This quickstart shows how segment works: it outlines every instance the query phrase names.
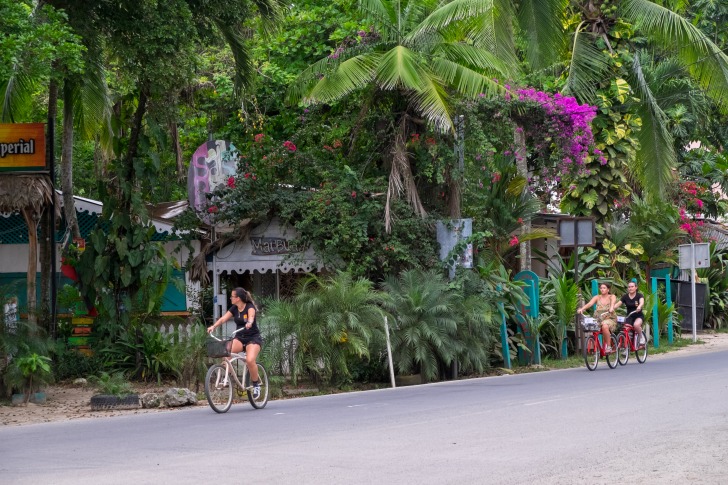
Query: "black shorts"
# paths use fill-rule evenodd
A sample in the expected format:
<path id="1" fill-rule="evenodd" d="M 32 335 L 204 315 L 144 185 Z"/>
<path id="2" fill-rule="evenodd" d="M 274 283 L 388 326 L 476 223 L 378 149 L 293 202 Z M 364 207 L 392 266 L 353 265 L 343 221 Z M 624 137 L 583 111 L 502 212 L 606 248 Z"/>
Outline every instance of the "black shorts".
<path id="1" fill-rule="evenodd" d="M 644 323 L 645 317 L 642 311 L 640 311 L 626 318 L 625 321 L 626 324 L 634 325 L 634 323 L 636 319 L 641 318 Z"/>
<path id="2" fill-rule="evenodd" d="M 243 349 L 245 350 L 249 344 L 258 344 L 262 349 L 263 341 L 261 335 L 257 334 L 252 336 L 236 336 L 235 338 L 240 341 L 243 345 Z"/>

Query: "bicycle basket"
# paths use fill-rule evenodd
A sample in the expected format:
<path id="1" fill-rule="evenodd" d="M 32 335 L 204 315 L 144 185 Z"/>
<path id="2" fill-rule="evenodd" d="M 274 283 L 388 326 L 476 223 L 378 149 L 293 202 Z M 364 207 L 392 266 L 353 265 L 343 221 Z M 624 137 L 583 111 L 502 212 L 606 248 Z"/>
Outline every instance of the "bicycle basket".
<path id="1" fill-rule="evenodd" d="M 581 322 L 582 328 L 586 331 L 598 331 L 600 327 L 600 326 L 596 319 L 591 317 L 584 317 Z"/>
<path id="2" fill-rule="evenodd" d="M 207 350 L 207 355 L 214 358 L 221 357 L 229 357 L 231 354 L 230 350 L 232 346 L 232 339 L 222 340 L 217 340 L 211 339 L 206 342 Z"/>

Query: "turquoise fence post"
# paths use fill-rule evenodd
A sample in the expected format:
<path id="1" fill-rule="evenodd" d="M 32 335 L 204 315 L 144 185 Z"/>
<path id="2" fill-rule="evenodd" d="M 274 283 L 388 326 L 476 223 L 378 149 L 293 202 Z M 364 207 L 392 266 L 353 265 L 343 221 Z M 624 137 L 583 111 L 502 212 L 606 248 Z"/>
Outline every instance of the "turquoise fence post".
<path id="1" fill-rule="evenodd" d="M 507 327 L 507 321 L 503 302 L 499 302 L 497 305 L 499 311 L 501 315 L 501 322 L 500 329 L 502 349 L 504 364 L 504 368 L 511 369 L 510 351 L 508 342 Z M 502 288 L 498 284 L 497 289 L 499 292 Z"/>
<path id="2" fill-rule="evenodd" d="M 562 343 L 561 356 L 563 360 L 567 359 L 568 357 L 568 345 L 567 332 L 566 325 L 563 330 L 563 339 Z"/>
<path id="3" fill-rule="evenodd" d="M 538 302 L 536 294 L 536 289 L 533 284 L 529 287 L 530 293 L 529 297 L 531 302 L 530 309 L 530 317 L 534 319 L 534 322 L 538 317 Z M 541 364 L 540 343 L 540 333 L 537 329 L 533 342 L 534 362 L 537 366 Z"/>
<path id="4" fill-rule="evenodd" d="M 672 310 L 669 314 L 667 322 L 667 332 L 668 344 L 672 345 L 673 341 L 673 323 Z M 672 305 L 671 294 L 671 290 L 670 275 L 668 274 L 665 279 L 666 295 L 666 304 L 668 308 Z"/>
<path id="5" fill-rule="evenodd" d="M 598 280 L 594 279 L 593 281 L 592 279 L 592 297 L 597 295 L 598 293 L 598 289 L 599 285 Z"/>
<path id="6" fill-rule="evenodd" d="M 655 348 L 659 348 L 659 324 L 658 317 L 659 315 L 658 310 L 659 298 L 658 291 L 657 278 L 652 276 L 651 280 L 652 286 L 652 292 L 654 296 L 655 300 L 653 307 L 653 345 Z"/>

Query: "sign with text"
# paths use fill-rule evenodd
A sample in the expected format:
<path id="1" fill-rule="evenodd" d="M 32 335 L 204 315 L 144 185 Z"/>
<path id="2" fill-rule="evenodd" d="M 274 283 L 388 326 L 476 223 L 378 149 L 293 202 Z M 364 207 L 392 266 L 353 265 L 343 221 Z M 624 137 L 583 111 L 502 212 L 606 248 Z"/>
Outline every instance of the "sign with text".
<path id="1" fill-rule="evenodd" d="M 304 250 L 291 243 L 286 239 L 278 237 L 249 237 L 252 245 L 252 255 L 275 255 L 292 253 L 305 251 Z"/>
<path id="2" fill-rule="evenodd" d="M 48 170 L 45 148 L 45 123 L 27 123 L 25 124 L 0 124 L 0 172 L 36 172 Z"/>

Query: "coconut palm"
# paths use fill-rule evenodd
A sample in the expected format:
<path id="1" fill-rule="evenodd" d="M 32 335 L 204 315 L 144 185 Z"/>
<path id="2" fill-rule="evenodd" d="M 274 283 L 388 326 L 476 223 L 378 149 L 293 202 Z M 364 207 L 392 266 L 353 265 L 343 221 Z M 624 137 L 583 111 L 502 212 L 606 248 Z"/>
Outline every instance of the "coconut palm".
<path id="1" fill-rule="evenodd" d="M 510 28 L 493 2 L 482 0 L 455 0 L 451 2 L 432 0 L 361 0 L 358 7 L 376 28 L 375 32 L 363 38 L 362 43 L 356 47 L 336 52 L 308 67 L 290 88 L 288 95 L 290 102 L 301 102 L 305 104 L 332 103 L 358 90 L 370 90 L 369 99 L 392 102 L 395 132 L 390 144 L 391 163 L 384 222 L 388 230 L 391 226 L 390 206 L 392 199 L 404 193 L 412 209 L 423 217 L 426 213 L 418 195 L 405 144 L 412 132 L 425 121 L 432 123 L 441 132 L 453 131 L 452 114 L 448 88 L 468 97 L 494 93 L 502 88 L 491 78 L 510 75 L 516 65 L 513 45 L 501 45 L 512 37 L 496 35 Z"/>

